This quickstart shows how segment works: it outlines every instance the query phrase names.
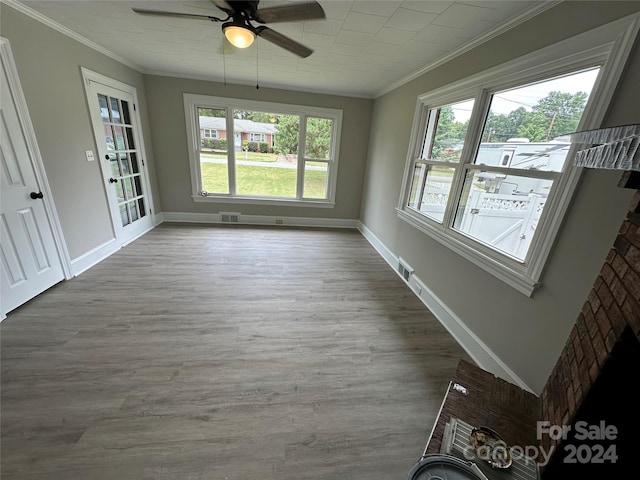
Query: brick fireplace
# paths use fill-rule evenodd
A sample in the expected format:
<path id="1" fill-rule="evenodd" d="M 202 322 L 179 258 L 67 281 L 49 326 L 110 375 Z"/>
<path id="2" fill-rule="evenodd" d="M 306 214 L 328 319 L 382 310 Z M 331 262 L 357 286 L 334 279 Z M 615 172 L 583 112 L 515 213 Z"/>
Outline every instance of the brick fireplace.
<path id="1" fill-rule="evenodd" d="M 632 399 L 632 391 L 640 385 L 640 189 L 638 173 L 625 173 L 619 186 L 636 189 L 626 218 L 581 311 L 556 364 L 540 396 L 541 418 L 553 425 L 571 425 L 574 432 L 576 422 L 618 424 L 617 428 L 623 430 L 614 442 L 621 462 L 630 457 L 635 458 L 635 452 L 625 456 L 624 445 L 635 445 L 637 436 L 639 425 L 640 410 L 636 405 L 640 403 L 637 399 Z M 571 438 L 554 440 L 548 435 L 542 435 L 539 441 L 546 451 L 554 447 L 552 461 L 542 471 L 542 479 L 566 478 L 567 472 L 576 473 L 580 465 L 573 465 L 569 471 L 565 459 L 568 451 L 580 442 L 575 442 L 573 447 L 567 446 L 572 442 Z M 593 473 L 594 464 L 589 464 L 589 471 Z M 595 453 L 591 448 L 586 455 Z"/>
<path id="2" fill-rule="evenodd" d="M 640 401 L 633 395 L 640 385 L 640 173 L 625 172 L 619 186 L 635 190 L 627 215 L 586 300 L 574 326 L 540 396 L 536 396 L 461 359 L 446 395 L 424 451 L 425 455 L 449 452 L 444 436 L 453 417 L 472 425 L 484 425 L 497 430 L 509 445 L 522 447 L 535 446 L 534 451 L 527 454 L 537 454 L 541 480 L 591 479 L 616 479 L 629 478 L 628 471 L 637 469 L 637 441 L 640 430 Z M 538 433 L 537 426 L 544 422 L 548 426 L 569 428 L 566 437 Z M 615 438 L 599 438 L 607 428 L 615 428 Z M 493 472 L 492 478 L 517 478 L 504 472 Z M 596 438 L 578 437 L 588 429 L 591 434 L 595 429 Z"/>

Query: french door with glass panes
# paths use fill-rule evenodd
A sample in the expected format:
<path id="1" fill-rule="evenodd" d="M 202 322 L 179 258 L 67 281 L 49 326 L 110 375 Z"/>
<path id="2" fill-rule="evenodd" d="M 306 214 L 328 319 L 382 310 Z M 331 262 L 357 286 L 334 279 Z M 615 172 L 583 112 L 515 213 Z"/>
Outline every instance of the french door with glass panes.
<path id="1" fill-rule="evenodd" d="M 153 224 L 143 147 L 141 141 L 140 128 L 134 95 L 136 90 L 131 87 L 133 93 L 109 86 L 94 80 L 85 71 L 85 79 L 87 83 L 87 93 L 96 141 L 117 240 L 122 244 L 126 244 L 152 228 Z"/>

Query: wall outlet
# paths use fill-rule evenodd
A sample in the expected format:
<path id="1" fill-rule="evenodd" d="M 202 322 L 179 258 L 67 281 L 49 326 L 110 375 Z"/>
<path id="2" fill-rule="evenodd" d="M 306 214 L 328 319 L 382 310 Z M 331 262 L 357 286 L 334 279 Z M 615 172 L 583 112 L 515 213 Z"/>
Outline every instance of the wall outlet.
<path id="1" fill-rule="evenodd" d="M 86 150 L 85 152 L 85 156 L 87 161 L 94 161 L 95 159 L 94 154 L 92 150 Z"/>
<path id="2" fill-rule="evenodd" d="M 279 224 L 283 224 L 283 220 L 281 219 L 276 219 L 276 222 L 274 223 Z"/>

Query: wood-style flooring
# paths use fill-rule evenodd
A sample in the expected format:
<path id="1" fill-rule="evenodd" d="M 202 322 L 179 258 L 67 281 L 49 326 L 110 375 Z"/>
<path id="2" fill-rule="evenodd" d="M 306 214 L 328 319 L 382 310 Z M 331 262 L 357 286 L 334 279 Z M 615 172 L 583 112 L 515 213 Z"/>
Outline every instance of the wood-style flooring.
<path id="1" fill-rule="evenodd" d="M 8 315 L 1 325 L 1 479 L 73 479 L 352 480 L 402 480 L 421 455 L 449 381 L 460 358 L 470 359 L 452 337 L 358 232 L 346 230 L 208 226 L 163 224 L 71 281 L 63 282 Z"/>

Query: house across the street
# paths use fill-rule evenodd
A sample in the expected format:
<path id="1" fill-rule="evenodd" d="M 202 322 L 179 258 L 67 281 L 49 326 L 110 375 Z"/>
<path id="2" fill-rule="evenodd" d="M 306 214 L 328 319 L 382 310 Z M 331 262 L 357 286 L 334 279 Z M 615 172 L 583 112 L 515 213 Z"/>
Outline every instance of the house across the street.
<path id="1" fill-rule="evenodd" d="M 251 120 L 241 119 L 234 119 L 234 145 L 236 151 L 240 151 L 244 141 L 255 142 L 259 143 L 266 142 L 269 147 L 273 147 L 275 134 L 277 133 L 277 125 L 266 123 L 255 122 Z M 227 138 L 226 129 L 226 118 L 220 117 L 199 116 L 200 137 L 202 140 L 207 139 L 218 139 Z"/>

